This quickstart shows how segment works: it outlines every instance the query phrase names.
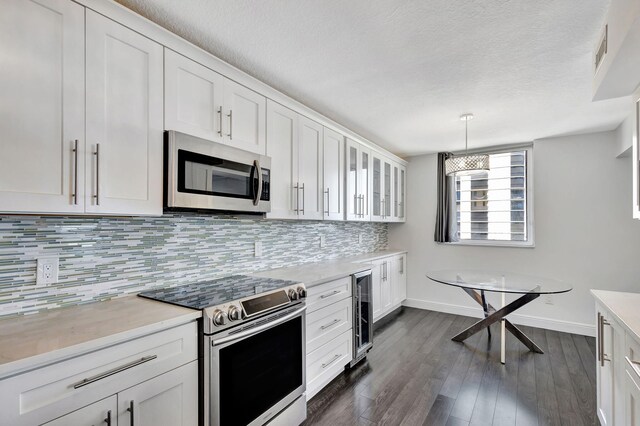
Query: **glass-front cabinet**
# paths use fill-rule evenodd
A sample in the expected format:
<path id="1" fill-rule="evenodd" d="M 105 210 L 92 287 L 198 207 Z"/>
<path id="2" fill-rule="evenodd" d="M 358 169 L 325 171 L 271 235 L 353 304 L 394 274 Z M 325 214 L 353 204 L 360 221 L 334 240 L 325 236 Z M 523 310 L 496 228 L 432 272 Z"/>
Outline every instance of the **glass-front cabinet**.
<path id="1" fill-rule="evenodd" d="M 392 195 L 393 203 L 391 208 L 392 212 L 391 215 L 393 221 L 400 222 L 405 222 L 405 205 L 406 171 L 406 167 L 396 163 L 392 165 L 393 172 L 392 175 Z"/>
<path id="2" fill-rule="evenodd" d="M 392 188 L 392 164 L 390 160 L 376 153 L 372 153 L 372 180 L 371 203 L 371 221 L 393 221 L 392 209 L 394 202 Z"/>
<path id="3" fill-rule="evenodd" d="M 371 177 L 371 160 L 370 151 L 365 147 L 352 139 L 346 138 L 346 164 L 347 168 L 346 179 L 346 190 L 347 220 L 370 221 L 370 216 L 369 208 Z"/>
<path id="4" fill-rule="evenodd" d="M 347 220 L 373 221 L 380 222 L 404 222 L 406 213 L 406 167 L 378 153 L 353 140 L 346 138 L 346 191 Z"/>

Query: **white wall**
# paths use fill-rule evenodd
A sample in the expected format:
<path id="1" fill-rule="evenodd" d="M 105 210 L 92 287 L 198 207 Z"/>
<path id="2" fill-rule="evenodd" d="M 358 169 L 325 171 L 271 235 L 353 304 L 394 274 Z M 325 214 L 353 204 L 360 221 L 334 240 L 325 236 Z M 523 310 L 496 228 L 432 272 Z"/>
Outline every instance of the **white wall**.
<path id="1" fill-rule="evenodd" d="M 591 335 L 595 334 L 594 303 L 589 293 L 590 288 L 640 292 L 640 222 L 632 219 L 631 182 L 631 158 L 617 158 L 616 131 L 540 140 L 534 142 L 534 218 L 536 248 L 480 247 L 436 244 L 433 239 L 436 210 L 436 155 L 411 157 L 408 167 L 408 223 L 390 227 L 389 246 L 408 249 L 408 306 L 479 316 L 478 306 L 461 290 L 430 282 L 424 275 L 430 269 L 466 268 L 503 271 L 554 277 L 571 282 L 575 289 L 569 293 L 552 296 L 553 305 L 544 304 L 543 296 L 521 309 L 510 319 L 517 323 Z M 490 300 L 497 306 L 496 295 L 491 295 Z"/>
<path id="2" fill-rule="evenodd" d="M 635 120 L 635 114 L 633 111 L 618 127 L 615 131 L 616 147 L 616 156 L 621 157 L 630 157 L 632 153 L 633 136 Z"/>

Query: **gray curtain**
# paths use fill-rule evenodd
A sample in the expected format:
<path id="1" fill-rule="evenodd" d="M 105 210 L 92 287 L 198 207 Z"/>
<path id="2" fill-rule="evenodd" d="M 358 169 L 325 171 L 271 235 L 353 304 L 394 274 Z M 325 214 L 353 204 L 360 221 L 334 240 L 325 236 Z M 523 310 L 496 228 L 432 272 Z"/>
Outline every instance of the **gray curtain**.
<path id="1" fill-rule="evenodd" d="M 446 152 L 440 152 L 437 157 L 437 211 L 434 237 L 434 241 L 439 242 L 450 242 L 455 240 L 452 237 L 453 231 L 452 220 L 455 220 L 455 211 L 452 211 L 453 183 L 453 178 L 446 175 L 445 164 L 446 159 L 450 158 L 453 154 Z"/>

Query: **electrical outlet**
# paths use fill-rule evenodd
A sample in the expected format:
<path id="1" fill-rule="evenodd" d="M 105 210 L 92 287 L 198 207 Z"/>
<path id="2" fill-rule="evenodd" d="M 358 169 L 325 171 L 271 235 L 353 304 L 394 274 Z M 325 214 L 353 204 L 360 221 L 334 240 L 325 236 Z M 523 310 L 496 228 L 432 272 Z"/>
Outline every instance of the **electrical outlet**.
<path id="1" fill-rule="evenodd" d="M 545 296 L 544 294 L 544 299 L 543 299 L 545 304 L 550 305 L 554 305 L 552 297 L 550 294 L 546 294 Z"/>
<path id="2" fill-rule="evenodd" d="M 361 244 L 363 243 L 363 235 L 364 234 L 360 233 L 358 235 L 358 243 Z"/>
<path id="3" fill-rule="evenodd" d="M 320 236 L 320 248 L 324 248 L 325 246 L 325 237 L 322 233 Z"/>
<path id="4" fill-rule="evenodd" d="M 254 249 L 254 253 L 255 257 L 261 257 L 262 255 L 262 242 L 260 241 L 255 241 Z"/>
<path id="5" fill-rule="evenodd" d="M 37 259 L 37 264 L 36 285 L 43 285 L 50 284 L 58 282 L 59 262 L 59 257 L 43 257 Z"/>

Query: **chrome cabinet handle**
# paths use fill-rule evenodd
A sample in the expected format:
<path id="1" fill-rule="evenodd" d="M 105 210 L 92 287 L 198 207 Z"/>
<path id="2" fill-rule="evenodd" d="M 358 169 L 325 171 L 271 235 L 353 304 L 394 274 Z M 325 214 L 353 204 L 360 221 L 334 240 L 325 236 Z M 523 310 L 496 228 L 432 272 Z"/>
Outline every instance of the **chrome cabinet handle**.
<path id="1" fill-rule="evenodd" d="M 404 257 L 401 257 L 400 260 L 400 270 L 399 272 L 402 276 L 404 273 Z"/>
<path id="2" fill-rule="evenodd" d="M 631 360 L 628 356 L 625 356 L 625 358 L 627 362 L 631 368 L 640 379 L 640 361 Z"/>
<path id="3" fill-rule="evenodd" d="M 321 364 L 323 369 L 327 367 L 332 364 L 340 358 L 341 356 L 340 354 L 336 354 L 329 362 Z"/>
<path id="4" fill-rule="evenodd" d="M 217 132 L 222 138 L 223 134 L 223 127 L 222 129 L 223 124 L 223 120 L 222 115 L 223 115 L 222 110 L 222 106 L 220 106 L 217 112 L 219 116 L 219 128 Z"/>
<path id="5" fill-rule="evenodd" d="M 597 341 L 598 345 L 597 352 L 597 360 L 599 364 L 601 360 L 602 343 L 602 339 L 601 320 L 601 316 L 600 312 L 597 312 Z"/>
<path id="6" fill-rule="evenodd" d="M 364 219 L 365 214 L 364 209 L 365 211 L 364 206 L 365 208 L 364 195 L 362 194 L 359 196 L 360 200 L 360 206 L 361 204 L 360 211 L 360 217 L 363 217 Z"/>
<path id="7" fill-rule="evenodd" d="M 94 197 L 95 199 L 96 205 L 100 205 L 99 194 L 99 148 L 100 144 L 98 142 L 96 145 L 96 149 L 94 153 L 94 154 L 96 158 L 96 189 Z"/>
<path id="8" fill-rule="evenodd" d="M 324 294 L 320 296 L 320 299 L 324 299 L 334 295 L 337 294 L 341 293 L 341 290 L 336 290 L 330 293 Z"/>
<path id="9" fill-rule="evenodd" d="M 74 147 L 72 151 L 74 154 L 74 181 L 73 200 L 73 204 L 77 205 L 78 203 L 78 143 L 78 139 L 75 139 L 74 143 Z"/>
<path id="10" fill-rule="evenodd" d="M 599 341 L 600 363 L 601 367 L 604 367 L 605 362 L 611 360 L 607 356 L 604 351 L 604 325 L 610 325 L 610 323 L 605 319 L 603 315 L 600 315 L 599 320 L 599 332 L 600 337 Z"/>
<path id="11" fill-rule="evenodd" d="M 228 116 L 227 114 L 227 117 L 229 117 L 229 132 L 227 135 L 231 141 L 232 139 L 232 128 L 233 130 L 232 123 L 232 111 L 230 108 Z"/>
<path id="12" fill-rule="evenodd" d="M 103 421 L 108 425 L 106 426 L 111 426 L 111 410 L 108 410 L 107 415 L 107 416 Z"/>
<path id="13" fill-rule="evenodd" d="M 327 324 L 320 327 L 322 331 L 326 329 L 329 328 L 337 323 L 341 322 L 340 321 L 340 319 L 334 319 L 333 321 Z"/>
<path id="14" fill-rule="evenodd" d="M 330 213 L 330 189 L 328 186 L 327 189 L 324 191 L 327 196 L 327 208 L 325 212 L 328 217 Z"/>
<path id="15" fill-rule="evenodd" d="M 305 212 L 305 185 L 303 182 L 301 186 L 300 185 L 300 190 L 302 190 L 302 209 L 300 209 L 300 211 L 304 216 Z"/>
<path id="16" fill-rule="evenodd" d="M 134 402 L 135 401 L 131 400 L 128 408 L 127 409 L 127 410 L 130 414 L 130 426 L 134 426 L 135 417 L 134 414 Z"/>
<path id="17" fill-rule="evenodd" d="M 298 216 L 299 214 L 299 185 L 297 182 L 293 187 L 293 188 L 295 191 L 296 202 L 296 206 L 294 210 L 294 213 L 295 211 Z"/>
<path id="18" fill-rule="evenodd" d="M 95 382 L 131 368 L 142 364 L 148 362 L 157 358 L 157 355 L 150 355 L 131 362 L 91 377 L 82 380 L 78 382 L 73 385 L 74 389 L 78 389 L 79 388 Z"/>

